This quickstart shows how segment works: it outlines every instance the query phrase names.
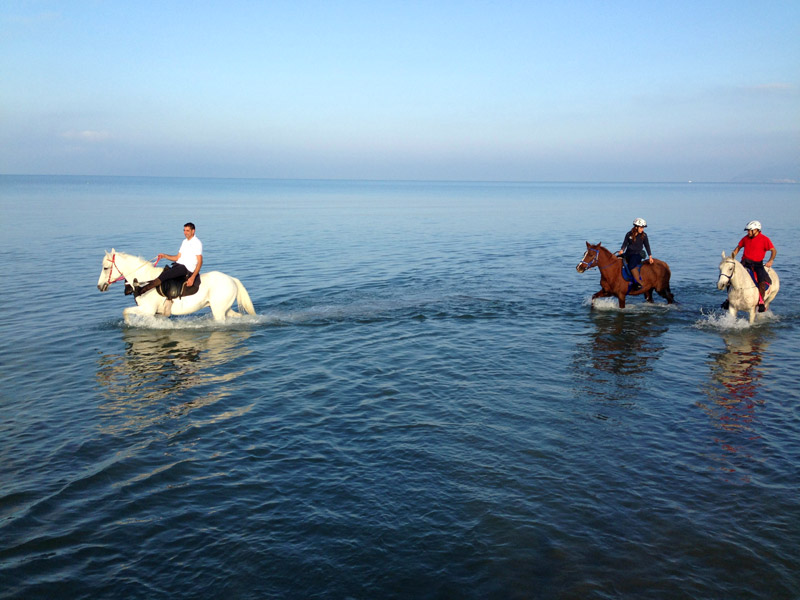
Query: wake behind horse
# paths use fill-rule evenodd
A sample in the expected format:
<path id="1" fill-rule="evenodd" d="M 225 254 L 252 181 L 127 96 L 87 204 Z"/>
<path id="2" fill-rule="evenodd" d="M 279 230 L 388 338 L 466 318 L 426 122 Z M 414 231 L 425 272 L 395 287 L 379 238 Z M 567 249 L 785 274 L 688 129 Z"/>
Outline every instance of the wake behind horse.
<path id="1" fill-rule="evenodd" d="M 255 311 L 248 293 L 239 280 L 218 271 L 212 271 L 203 274 L 197 293 L 170 300 L 161 296 L 153 289 L 136 297 L 137 306 L 125 308 L 122 313 L 127 324 L 134 316 L 175 315 L 184 315 L 209 307 L 215 320 L 222 321 L 229 317 L 236 317 L 241 315 L 231 307 L 235 301 L 241 309 L 253 316 Z M 101 292 L 105 292 L 113 282 L 123 280 L 132 285 L 135 280 L 144 281 L 155 279 L 162 271 L 143 258 L 112 250 L 106 253 L 102 262 L 102 268 L 97 287 Z"/>
<path id="2" fill-rule="evenodd" d="M 597 266 L 601 274 L 601 290 L 592 296 L 592 300 L 601 297 L 616 296 L 618 300 L 620 309 L 625 308 L 627 295 L 644 295 L 647 302 L 653 303 L 653 290 L 666 299 L 668 304 L 674 303 L 674 298 L 669 286 L 671 272 L 667 263 L 655 258 L 653 264 L 643 262 L 640 271 L 643 286 L 637 290 L 632 290 L 632 282 L 626 280 L 623 274 L 623 260 L 617 257 L 599 243 L 594 245 L 586 241 L 587 249 L 580 263 L 575 268 L 580 274 L 593 267 Z"/>

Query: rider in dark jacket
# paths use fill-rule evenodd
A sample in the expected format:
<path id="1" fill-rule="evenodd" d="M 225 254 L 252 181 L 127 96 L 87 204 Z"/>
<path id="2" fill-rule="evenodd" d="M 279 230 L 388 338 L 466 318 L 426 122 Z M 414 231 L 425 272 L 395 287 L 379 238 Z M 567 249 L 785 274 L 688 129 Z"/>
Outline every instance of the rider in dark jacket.
<path id="1" fill-rule="evenodd" d="M 652 264 L 653 260 L 648 237 L 644 230 L 647 226 L 646 221 L 641 218 L 635 218 L 632 229 L 626 234 L 622 244 L 622 248 L 616 253 L 618 256 L 622 255 L 634 280 L 639 287 L 643 286 L 640 270 L 642 261 L 642 250 L 646 250 L 648 263 Z"/>

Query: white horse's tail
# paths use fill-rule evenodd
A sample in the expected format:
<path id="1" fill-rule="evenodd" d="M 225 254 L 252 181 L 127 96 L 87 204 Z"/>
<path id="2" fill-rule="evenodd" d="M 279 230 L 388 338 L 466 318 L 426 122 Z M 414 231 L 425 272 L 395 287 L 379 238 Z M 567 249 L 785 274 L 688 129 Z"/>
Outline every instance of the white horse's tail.
<path id="1" fill-rule="evenodd" d="M 237 296 L 236 298 L 239 309 L 244 311 L 251 315 L 256 315 L 255 310 L 250 297 L 247 291 L 239 279 L 232 277 L 237 287 Z"/>

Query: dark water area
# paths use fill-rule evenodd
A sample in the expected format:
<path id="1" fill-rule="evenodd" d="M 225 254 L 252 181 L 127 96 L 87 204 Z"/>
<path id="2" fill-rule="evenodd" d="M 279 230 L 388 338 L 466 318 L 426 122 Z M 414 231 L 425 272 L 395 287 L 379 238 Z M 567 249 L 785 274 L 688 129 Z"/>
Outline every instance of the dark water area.
<path id="1" fill-rule="evenodd" d="M 0 188 L 0 598 L 800 598 L 800 369 L 798 304 L 800 197 L 797 186 L 741 184 L 542 184 L 2 177 Z M 121 319 L 132 300 L 117 283 L 103 294 L 97 288 L 104 251 L 114 249 L 149 258 L 178 251 L 185 221 L 194 221 L 204 245 L 204 270 L 220 270 L 242 280 L 258 314 L 215 324 L 207 310 L 187 317 Z M 632 299 L 622 311 L 612 299 L 589 303 L 601 280 L 597 269 L 576 273 L 587 240 L 617 250 L 634 216 L 647 218 L 653 253 L 670 264 L 676 305 Z M 716 289 L 720 252 L 733 249 L 749 219 L 760 219 L 779 252 L 780 294 L 753 326 L 718 309 L 725 295 Z"/>

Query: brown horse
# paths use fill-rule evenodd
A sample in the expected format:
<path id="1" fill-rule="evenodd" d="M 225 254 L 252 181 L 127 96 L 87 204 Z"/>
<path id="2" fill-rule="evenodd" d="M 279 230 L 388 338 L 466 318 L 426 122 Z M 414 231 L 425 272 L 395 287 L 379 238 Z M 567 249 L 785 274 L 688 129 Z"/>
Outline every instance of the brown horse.
<path id="1" fill-rule="evenodd" d="M 672 304 L 675 299 L 669 288 L 671 273 L 668 264 L 655 258 L 653 264 L 643 262 L 640 271 L 643 286 L 635 291 L 630 291 L 631 284 L 623 278 L 622 259 L 613 254 L 599 243 L 595 245 L 586 242 L 587 249 L 581 262 L 575 267 L 580 274 L 592 267 L 597 266 L 601 274 L 601 290 L 594 294 L 591 298 L 614 296 L 618 298 L 620 309 L 625 308 L 625 295 L 644 295 L 647 302 L 653 302 L 653 290 L 666 299 L 668 304 Z"/>

